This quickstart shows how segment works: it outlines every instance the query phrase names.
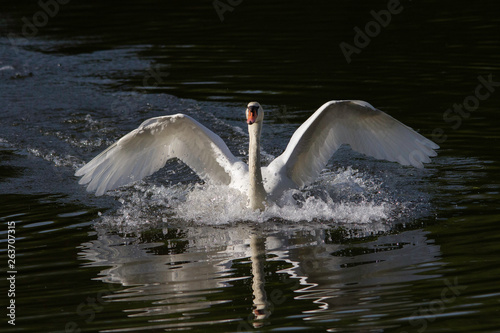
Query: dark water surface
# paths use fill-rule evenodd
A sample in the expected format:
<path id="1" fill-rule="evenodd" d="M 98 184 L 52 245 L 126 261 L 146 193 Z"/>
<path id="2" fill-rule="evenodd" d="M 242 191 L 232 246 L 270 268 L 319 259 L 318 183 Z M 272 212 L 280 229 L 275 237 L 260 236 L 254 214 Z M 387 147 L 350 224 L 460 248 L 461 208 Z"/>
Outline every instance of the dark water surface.
<path id="1" fill-rule="evenodd" d="M 196 1 L 122 1 L 119 5 L 101 1 L 3 1 L 0 13 L 0 235 L 2 332 L 157 332 L 183 330 L 202 332 L 269 331 L 388 332 L 500 332 L 500 180 L 499 171 L 500 117 L 500 5 L 493 1 L 402 1 L 398 7 L 383 1 Z M 336 153 L 315 185 L 290 194 L 288 203 L 261 213 L 246 211 L 243 197 L 227 188 L 204 185 L 185 165 L 174 161 L 151 177 L 98 198 L 86 192 L 74 175 L 75 170 L 148 117 L 182 112 L 192 116 L 220 135 L 236 155 L 246 159 L 248 151 L 244 107 L 250 100 L 258 100 L 267 112 L 263 136 L 263 163 L 280 154 L 295 129 L 319 106 L 330 99 L 362 99 L 387 112 L 441 145 L 440 153 L 423 171 L 369 158 L 345 148 Z M 15 232 L 15 261 L 8 261 L 9 234 Z M 15 300 L 15 326 L 9 324 L 9 303 Z M 355 27 L 370 29 L 366 38 L 356 36 Z M 347 59 L 339 45 L 357 48 Z"/>

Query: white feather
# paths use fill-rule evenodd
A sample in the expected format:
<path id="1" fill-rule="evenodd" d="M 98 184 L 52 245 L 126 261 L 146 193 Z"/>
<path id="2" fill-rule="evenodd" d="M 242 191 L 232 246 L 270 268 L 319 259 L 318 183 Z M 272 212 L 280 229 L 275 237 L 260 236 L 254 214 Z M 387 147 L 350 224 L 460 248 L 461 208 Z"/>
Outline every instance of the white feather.
<path id="1" fill-rule="evenodd" d="M 266 174 L 280 174 L 282 178 L 287 177 L 299 187 L 304 186 L 314 181 L 333 154 L 342 144 L 348 144 L 355 151 L 380 159 L 399 162 L 404 165 L 412 165 L 418 168 L 422 168 L 424 164 L 430 161 L 429 156 L 436 156 L 435 150 L 440 147 L 387 114 L 362 101 L 330 101 L 322 106 L 296 130 L 284 152 L 269 165 Z M 271 186 L 269 192 L 275 191 Z"/>
<path id="2" fill-rule="evenodd" d="M 184 162 L 202 178 L 216 183 L 229 185 L 237 172 L 237 178 L 246 172 L 244 163 L 234 156 L 220 137 L 192 118 L 182 114 L 159 117 L 148 119 L 137 128 L 123 137 L 76 172 L 76 176 L 83 176 L 79 184 L 88 184 L 87 191 L 96 191 L 96 195 L 101 195 L 108 190 L 139 180 L 155 172 L 164 166 L 169 159 L 177 158 Z"/>

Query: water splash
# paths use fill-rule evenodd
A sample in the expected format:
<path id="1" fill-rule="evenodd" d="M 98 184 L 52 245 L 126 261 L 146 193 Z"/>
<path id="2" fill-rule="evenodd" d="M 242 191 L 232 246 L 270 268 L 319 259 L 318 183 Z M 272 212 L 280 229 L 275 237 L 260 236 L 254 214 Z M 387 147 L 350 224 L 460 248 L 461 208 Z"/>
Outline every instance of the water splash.
<path id="1" fill-rule="evenodd" d="M 360 228 L 372 233 L 387 232 L 397 223 L 420 216 L 428 210 L 428 200 L 422 199 L 421 192 L 415 198 L 416 188 L 395 188 L 396 184 L 386 183 L 378 176 L 365 173 L 350 167 L 324 172 L 317 182 L 301 190 L 288 190 L 278 203 L 272 204 L 263 212 L 250 210 L 247 206 L 247 196 L 230 187 L 201 184 L 151 185 L 146 182 L 141 182 L 113 193 L 122 204 L 118 210 L 108 215 L 103 215 L 99 224 L 129 232 L 166 224 L 188 224 L 218 226 L 250 221 L 254 223 L 279 222 L 298 224 L 313 224 L 317 227 L 322 225 L 326 227 L 334 225 L 346 228 Z"/>

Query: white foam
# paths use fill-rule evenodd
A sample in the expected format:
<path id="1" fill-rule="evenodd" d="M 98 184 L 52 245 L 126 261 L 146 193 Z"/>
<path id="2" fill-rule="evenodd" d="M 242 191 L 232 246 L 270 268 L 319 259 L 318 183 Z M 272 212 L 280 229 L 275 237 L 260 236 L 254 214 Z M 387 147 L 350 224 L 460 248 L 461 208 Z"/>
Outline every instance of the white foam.
<path id="1" fill-rule="evenodd" d="M 311 223 L 343 225 L 347 228 L 359 228 L 373 232 L 388 231 L 396 219 L 411 218 L 411 198 L 400 197 L 395 198 L 390 187 L 384 188 L 382 180 L 362 173 L 350 167 L 324 173 L 316 183 L 302 190 L 291 190 L 286 192 L 278 204 L 272 204 L 263 212 L 250 210 L 247 206 L 247 196 L 226 186 L 191 184 L 179 184 L 171 186 L 153 185 L 143 182 L 115 193 L 122 205 L 116 212 L 103 217 L 103 222 L 108 225 L 132 230 L 146 226 L 168 223 L 182 223 L 213 226 L 250 221 L 256 223 L 271 221 L 280 221 L 304 224 Z"/>

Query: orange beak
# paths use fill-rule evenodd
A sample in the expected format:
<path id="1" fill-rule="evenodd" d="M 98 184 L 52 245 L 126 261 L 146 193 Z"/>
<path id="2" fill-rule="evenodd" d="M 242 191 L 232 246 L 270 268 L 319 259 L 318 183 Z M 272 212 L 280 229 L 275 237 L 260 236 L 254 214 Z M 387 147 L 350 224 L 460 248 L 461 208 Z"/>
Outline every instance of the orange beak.
<path id="1" fill-rule="evenodd" d="M 256 122 L 257 118 L 257 111 L 253 109 L 247 109 L 247 124 L 250 125 L 254 124 Z"/>

